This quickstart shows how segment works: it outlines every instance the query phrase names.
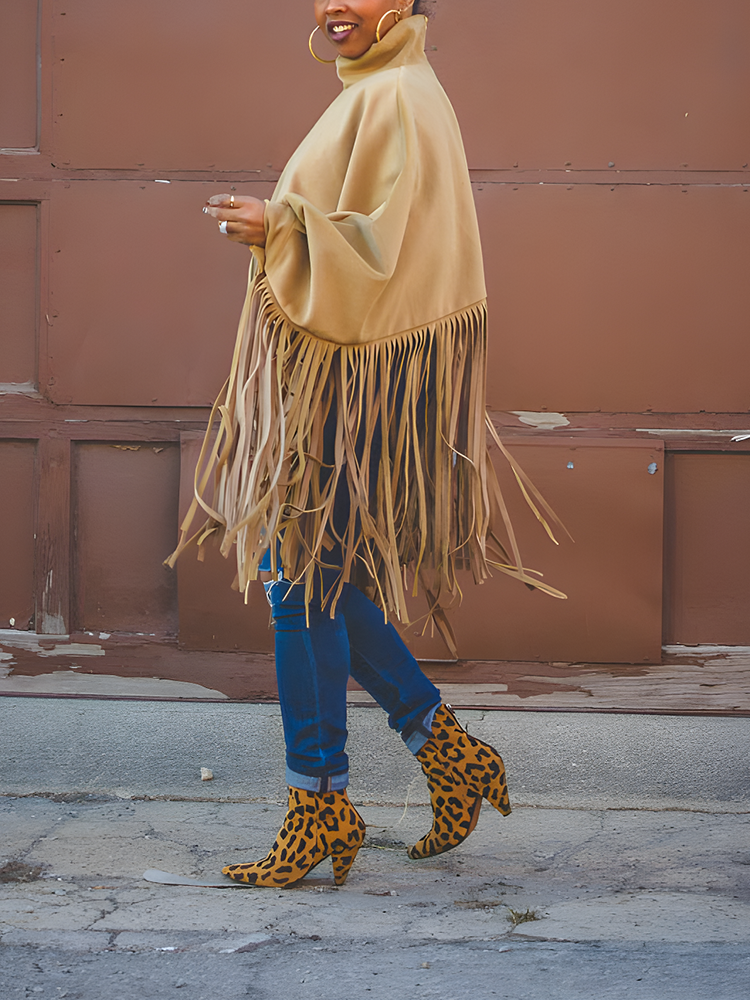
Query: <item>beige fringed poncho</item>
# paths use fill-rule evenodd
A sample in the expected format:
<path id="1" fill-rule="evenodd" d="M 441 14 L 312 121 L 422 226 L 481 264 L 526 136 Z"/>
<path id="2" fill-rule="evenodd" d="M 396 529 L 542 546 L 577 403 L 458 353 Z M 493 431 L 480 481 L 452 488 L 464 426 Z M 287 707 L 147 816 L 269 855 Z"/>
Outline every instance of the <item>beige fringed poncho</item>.
<path id="1" fill-rule="evenodd" d="M 185 521 L 179 549 L 218 530 L 224 556 L 236 545 L 239 589 L 247 588 L 270 544 L 275 571 L 277 538 L 286 578 L 305 581 L 311 596 L 316 566 L 324 565 L 335 536 L 345 555 L 339 583 L 355 581 L 387 611 L 406 621 L 405 588 L 423 588 L 445 638 L 446 623 L 436 604 L 442 592 L 456 593 L 456 568 L 470 568 L 477 583 L 488 577 L 490 565 L 561 597 L 524 570 L 487 450 L 485 406 L 486 306 L 480 239 L 464 150 L 455 113 L 424 54 L 425 20 L 417 15 L 401 22 L 359 59 L 336 61 L 343 89 L 292 156 L 266 206 L 266 251 L 256 249 L 230 376 L 218 399 L 196 473 L 196 500 L 210 517 L 205 527 L 190 539 L 188 529 L 197 505 Z M 349 524 L 343 528 L 332 521 L 334 497 L 340 489 L 349 489 Z M 336 425 L 332 462 L 323 462 L 325 423 Z M 531 507 L 525 485 L 541 500 L 505 451 Z M 512 557 L 491 531 L 503 524 Z"/>

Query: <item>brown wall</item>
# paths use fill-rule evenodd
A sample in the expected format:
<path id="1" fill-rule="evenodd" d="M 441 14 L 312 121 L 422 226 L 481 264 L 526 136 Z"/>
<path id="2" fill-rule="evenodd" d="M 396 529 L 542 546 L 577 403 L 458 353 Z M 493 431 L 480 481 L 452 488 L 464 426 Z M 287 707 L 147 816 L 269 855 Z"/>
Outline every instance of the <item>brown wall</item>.
<path id="1" fill-rule="evenodd" d="M 741 186 L 547 184 L 543 186 L 487 184 L 477 191 L 486 248 L 490 262 L 491 360 L 488 399 L 492 408 L 570 411 L 738 412 L 750 408 L 750 328 L 750 282 L 746 276 L 750 255 L 750 194 Z"/>
<path id="2" fill-rule="evenodd" d="M 662 633 L 672 642 L 746 642 L 749 543 L 742 519 L 748 444 L 730 439 L 750 424 L 747 258 L 750 247 L 750 8 L 744 0 L 669 0 L 603 4 L 596 0 L 437 0 L 427 53 L 450 95 L 463 128 L 484 241 L 491 316 L 489 403 L 501 431 L 569 524 L 576 541 L 553 548 L 518 507 L 524 557 L 571 597 L 558 603 L 501 579 L 469 592 L 460 610 L 450 611 L 466 657 L 638 661 L 658 659 Z M 0 8 L 0 265 L 0 628 L 13 619 L 44 632 L 78 629 L 174 634 L 193 649 L 269 648 L 268 614 L 260 588 L 247 605 L 227 587 L 234 573 L 227 564 L 183 562 L 172 577 L 160 565 L 174 540 L 174 511 L 189 496 L 190 465 L 208 406 L 225 378 L 246 277 L 248 252 L 221 238 L 198 210 L 208 194 L 231 189 L 266 196 L 294 146 L 337 91 L 335 74 L 309 58 L 310 3 L 285 4 L 281 33 L 277 6 L 234 0 L 130 0 L 17 0 Z M 512 411 L 565 412 L 568 425 L 535 427 L 521 423 Z M 432 639 L 409 636 L 421 655 L 445 656 Z M 224 58 L 229 30 L 243 58 Z"/>
<path id="3" fill-rule="evenodd" d="M 667 468 L 666 488 L 671 515 L 666 530 L 665 567 L 670 584 L 665 603 L 665 640 L 669 642 L 750 645 L 750 522 L 748 499 L 750 495 L 750 455 L 695 454 L 688 453 L 670 456 Z"/>
<path id="4" fill-rule="evenodd" d="M 554 497 L 555 509 L 572 535 L 572 542 L 560 534 L 560 547 L 552 547 L 517 491 L 502 458 L 495 462 L 513 520 L 524 540 L 523 555 L 526 566 L 542 571 L 544 579 L 568 595 L 566 600 L 552 599 L 521 586 L 500 574 L 480 587 L 474 587 L 468 574 L 462 578 L 463 605 L 450 612 L 461 655 L 470 659 L 612 662 L 659 662 L 661 642 L 663 480 L 663 451 L 659 443 L 590 438 L 582 445 L 575 439 L 561 437 L 552 442 L 540 440 L 512 444 L 511 451 L 545 496 Z M 406 632 L 417 656 L 445 658 L 440 639 L 420 639 L 412 628 Z M 649 474 L 653 462 L 657 472 Z"/>
<path id="5" fill-rule="evenodd" d="M 15 628 L 26 629 L 32 626 L 34 615 L 34 540 L 35 512 L 34 508 L 35 448 L 34 441 L 0 441 L 0 560 L 0 626 L 7 627 L 13 618 Z"/>
<path id="6" fill-rule="evenodd" d="M 226 376 L 247 279 L 248 253 L 210 230 L 200 209 L 207 197 L 217 189 L 214 183 L 186 182 L 167 185 L 131 180 L 101 180 L 73 185 L 56 192 L 50 227 L 51 259 L 50 294 L 53 322 L 49 332 L 50 399 L 59 404 L 142 406 L 205 406 L 211 403 Z"/>
<path id="7" fill-rule="evenodd" d="M 38 53 L 38 4 L 32 0 L 7 0 L 0 7 L 0 95 L 4 95 L 0 102 L 0 148 L 2 152 L 35 147 L 38 141 L 39 102 L 37 61 Z"/>
<path id="8" fill-rule="evenodd" d="M 173 443 L 150 444 L 134 443 L 81 443 L 75 446 L 72 465 L 73 495 L 73 570 L 75 599 L 73 625 L 78 630 L 170 635 L 178 632 L 176 576 L 162 565 L 157 555 L 169 551 L 177 542 L 177 504 L 179 473 L 179 447 Z"/>
<path id="9" fill-rule="evenodd" d="M 0 202 L 0 329 L 2 333 L 2 349 L 0 353 L 0 382 L 32 386 L 36 382 L 37 368 L 37 321 L 39 290 L 38 285 L 38 207 L 34 204 L 16 204 Z"/>

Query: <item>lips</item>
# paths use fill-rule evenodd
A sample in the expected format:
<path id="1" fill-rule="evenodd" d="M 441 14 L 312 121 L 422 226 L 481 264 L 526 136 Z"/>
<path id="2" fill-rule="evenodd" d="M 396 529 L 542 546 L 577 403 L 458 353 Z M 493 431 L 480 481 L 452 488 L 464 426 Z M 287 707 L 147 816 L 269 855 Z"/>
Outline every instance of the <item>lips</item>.
<path id="1" fill-rule="evenodd" d="M 341 43 L 348 39 L 357 28 L 357 24 L 353 22 L 339 21 L 329 21 L 326 26 L 328 37 L 335 43 Z"/>

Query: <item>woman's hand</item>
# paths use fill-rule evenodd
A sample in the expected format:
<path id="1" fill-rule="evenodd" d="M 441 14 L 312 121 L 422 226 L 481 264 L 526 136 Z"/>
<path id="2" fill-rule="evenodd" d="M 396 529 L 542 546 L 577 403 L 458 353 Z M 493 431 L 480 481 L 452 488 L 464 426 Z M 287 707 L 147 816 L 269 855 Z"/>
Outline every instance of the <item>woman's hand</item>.
<path id="1" fill-rule="evenodd" d="M 263 247 L 265 243 L 265 229 L 264 224 L 265 202 L 251 196 L 246 196 L 221 194 L 212 196 L 207 202 L 203 212 L 213 217 L 220 224 L 225 223 L 226 236 L 232 241 L 247 245 Z"/>

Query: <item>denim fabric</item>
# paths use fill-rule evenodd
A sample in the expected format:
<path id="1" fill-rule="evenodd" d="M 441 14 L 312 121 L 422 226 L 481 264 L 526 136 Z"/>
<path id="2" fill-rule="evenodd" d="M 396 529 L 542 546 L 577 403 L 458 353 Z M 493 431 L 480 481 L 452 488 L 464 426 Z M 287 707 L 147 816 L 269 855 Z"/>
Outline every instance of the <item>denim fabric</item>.
<path id="1" fill-rule="evenodd" d="M 348 786 L 349 780 L 349 774 L 348 770 L 340 774 L 330 775 L 326 777 L 313 777 L 293 771 L 288 765 L 286 771 L 286 784 L 291 787 L 314 792 L 325 792 L 342 790 Z"/>
<path id="2" fill-rule="evenodd" d="M 276 668 L 287 752 L 287 783 L 313 791 L 344 788 L 348 779 L 348 758 L 346 754 L 346 688 L 349 674 L 388 712 L 390 726 L 402 735 L 410 750 L 415 754 L 429 738 L 433 714 L 441 699 L 439 691 L 425 676 L 393 626 L 385 623 L 383 613 L 353 585 L 345 585 L 333 619 L 329 610 L 320 610 L 319 592 L 306 613 L 303 586 L 282 579 L 265 584 L 276 628 Z M 322 592 L 326 592 L 337 576 L 337 570 L 323 570 Z"/>
<path id="3" fill-rule="evenodd" d="M 415 754 L 431 735 L 432 715 L 441 701 L 440 692 L 424 674 L 392 624 L 385 623 L 383 613 L 353 585 L 348 585 L 342 606 L 350 647 L 350 672 L 355 681 L 365 689 L 388 714 L 388 725 L 402 736 Z"/>
<path id="4" fill-rule="evenodd" d="M 348 780 L 348 758 L 346 754 L 346 691 L 348 676 L 352 676 L 388 714 L 389 726 L 400 734 L 409 749 L 416 754 L 431 736 L 432 717 L 441 700 L 439 691 L 424 675 L 393 625 L 385 623 L 383 613 L 353 585 L 345 585 L 332 620 L 329 610 L 321 610 L 321 595 L 328 593 L 338 577 L 339 569 L 325 569 L 319 574 L 311 606 L 306 614 L 303 584 L 293 585 L 283 578 L 264 584 L 275 622 L 276 668 L 287 752 L 287 780 L 290 785 L 312 791 L 343 788 Z M 349 490 L 343 480 L 337 489 L 331 527 L 333 537 L 343 538 L 350 514 Z M 322 480 L 329 476 L 335 461 L 336 413 L 332 407 L 324 429 Z M 373 440 L 370 463 L 370 482 L 377 483 L 382 429 L 379 422 L 372 428 L 361 428 L 354 448 L 358 456 L 362 454 L 366 430 L 372 433 Z M 338 543 L 325 555 L 330 566 L 343 566 L 343 556 Z M 400 382 L 392 387 L 397 413 L 403 400 L 404 386 Z M 259 568 L 267 572 L 271 570 L 270 548 Z M 424 414 L 425 396 L 423 391 L 418 406 L 420 416 Z"/>
<path id="5" fill-rule="evenodd" d="M 339 611 L 333 619 L 329 613 L 312 606 L 306 614 L 303 585 L 281 580 L 268 585 L 267 593 L 272 609 L 275 626 L 276 671 L 287 752 L 287 766 L 290 772 L 318 779 L 348 772 L 348 759 L 344 749 L 347 737 L 346 720 L 346 691 L 350 663 L 348 639 L 343 616 Z"/>

